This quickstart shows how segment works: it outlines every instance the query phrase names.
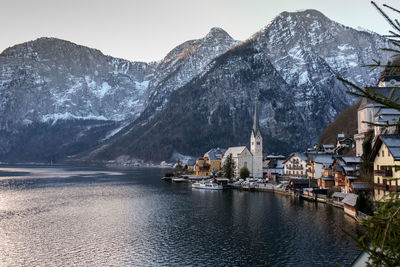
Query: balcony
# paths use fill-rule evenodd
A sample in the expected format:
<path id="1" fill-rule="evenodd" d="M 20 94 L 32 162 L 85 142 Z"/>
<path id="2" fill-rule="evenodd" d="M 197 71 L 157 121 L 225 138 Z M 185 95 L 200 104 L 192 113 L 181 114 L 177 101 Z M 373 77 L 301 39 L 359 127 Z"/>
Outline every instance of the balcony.
<path id="1" fill-rule="evenodd" d="M 391 169 L 389 170 L 374 170 L 374 175 L 378 176 L 387 177 L 392 177 L 393 175 L 393 173 Z"/>
<path id="2" fill-rule="evenodd" d="M 296 166 L 288 165 L 286 168 L 289 170 L 304 170 L 303 166 Z"/>
<path id="3" fill-rule="evenodd" d="M 374 183 L 373 185 L 374 189 L 378 189 L 386 191 L 395 192 L 400 192 L 400 186 L 384 184 L 380 184 Z"/>

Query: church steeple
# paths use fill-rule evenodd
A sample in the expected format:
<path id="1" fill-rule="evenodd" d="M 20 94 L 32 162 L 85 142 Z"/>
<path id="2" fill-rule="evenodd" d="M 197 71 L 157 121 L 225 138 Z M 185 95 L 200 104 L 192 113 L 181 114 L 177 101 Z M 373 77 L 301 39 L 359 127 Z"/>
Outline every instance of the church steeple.
<path id="1" fill-rule="evenodd" d="M 254 111 L 253 122 L 253 126 L 252 130 L 255 136 L 256 135 L 257 135 L 260 130 L 259 131 L 259 126 L 258 103 L 258 96 L 256 96 L 255 103 Z"/>
<path id="2" fill-rule="evenodd" d="M 253 122 L 253 126 L 250 138 L 250 152 L 252 153 L 253 159 L 252 165 L 252 169 L 251 173 L 253 177 L 258 178 L 262 178 L 263 176 L 263 152 L 262 137 L 259 125 L 259 121 L 258 100 L 258 95 L 255 100 L 254 113 Z"/>

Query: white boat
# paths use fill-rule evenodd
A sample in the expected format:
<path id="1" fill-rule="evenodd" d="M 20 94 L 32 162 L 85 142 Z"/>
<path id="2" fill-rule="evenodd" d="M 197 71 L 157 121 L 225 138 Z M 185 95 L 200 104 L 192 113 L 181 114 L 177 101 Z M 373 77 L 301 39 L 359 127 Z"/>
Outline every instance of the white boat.
<path id="1" fill-rule="evenodd" d="M 213 190 L 222 190 L 223 188 L 223 186 L 216 183 L 208 182 L 197 182 L 192 184 L 192 188 L 200 189 Z"/>
<path id="2" fill-rule="evenodd" d="M 176 177 L 172 178 L 172 181 L 175 182 L 183 182 L 187 181 L 187 179 L 179 177 Z"/>

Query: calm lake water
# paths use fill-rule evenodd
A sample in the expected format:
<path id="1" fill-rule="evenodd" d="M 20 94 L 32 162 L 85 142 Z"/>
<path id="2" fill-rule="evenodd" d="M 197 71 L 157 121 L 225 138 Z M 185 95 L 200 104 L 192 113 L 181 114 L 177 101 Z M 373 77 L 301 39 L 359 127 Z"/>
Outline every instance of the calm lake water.
<path id="1" fill-rule="evenodd" d="M 5 266 L 69 266 L 73 265 L 86 266 L 201 266 L 334 266 L 337 262 L 344 266 L 349 265 L 358 253 L 352 241 L 340 229 L 355 233 L 360 230 L 355 222 L 343 214 L 342 210 L 328 206 L 292 199 L 288 197 L 265 192 L 242 192 L 234 190 L 221 192 L 192 190 L 189 184 L 178 184 L 161 181 L 160 177 L 165 170 L 157 169 L 111 170 L 107 169 L 64 167 L 2 167 L 0 171 L 0 265 Z"/>

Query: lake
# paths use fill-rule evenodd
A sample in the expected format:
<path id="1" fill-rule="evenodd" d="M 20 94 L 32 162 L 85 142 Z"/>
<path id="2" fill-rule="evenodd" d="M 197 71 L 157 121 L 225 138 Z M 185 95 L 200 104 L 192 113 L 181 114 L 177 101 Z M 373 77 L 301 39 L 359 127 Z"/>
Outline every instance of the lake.
<path id="1" fill-rule="evenodd" d="M 127 170 L 73 167 L 14 166 L 0 167 L 0 262 L 2 266 L 69 266 L 73 265 L 88 266 L 296 266 L 333 266 L 337 263 L 347 267 L 359 253 L 352 240 L 343 233 L 342 229 L 358 235 L 360 229 L 354 220 L 345 215 L 341 209 L 325 205 L 308 202 L 267 192 L 244 192 L 235 190 L 219 191 L 206 191 L 191 189 L 190 184 L 165 182 L 160 179 L 165 169 L 141 168 Z"/>

